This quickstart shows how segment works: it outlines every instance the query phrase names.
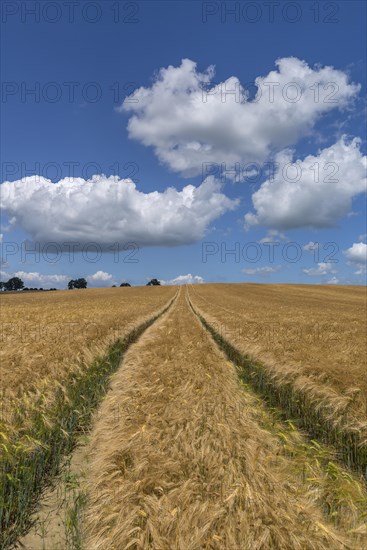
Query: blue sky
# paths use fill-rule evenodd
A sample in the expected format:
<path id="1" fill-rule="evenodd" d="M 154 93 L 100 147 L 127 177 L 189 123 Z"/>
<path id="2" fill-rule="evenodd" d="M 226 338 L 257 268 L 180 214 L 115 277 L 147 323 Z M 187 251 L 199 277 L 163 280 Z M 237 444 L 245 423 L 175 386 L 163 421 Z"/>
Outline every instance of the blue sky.
<path id="1" fill-rule="evenodd" d="M 274 2 L 274 14 L 266 3 L 228 2 L 106 2 L 76 2 L 73 7 L 63 2 L 3 2 L 2 7 L 2 230 L 2 278 L 19 273 L 28 286 L 65 287 L 68 279 L 87 275 L 90 286 L 103 286 L 127 280 L 134 284 L 144 284 L 150 277 L 179 282 L 263 282 L 365 284 L 366 247 L 365 167 L 366 9 L 364 2 Z M 256 96 L 256 78 L 262 79 L 262 97 Z M 128 184 L 110 176 L 134 180 Z M 73 175 L 74 183 L 63 179 Z"/>

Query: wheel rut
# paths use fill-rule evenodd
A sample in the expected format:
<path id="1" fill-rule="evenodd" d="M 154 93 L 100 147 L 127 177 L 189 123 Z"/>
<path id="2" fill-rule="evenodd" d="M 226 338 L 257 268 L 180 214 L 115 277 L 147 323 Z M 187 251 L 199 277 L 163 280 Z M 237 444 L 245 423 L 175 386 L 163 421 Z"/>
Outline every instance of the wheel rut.
<path id="1" fill-rule="evenodd" d="M 326 519 L 307 491 L 292 475 L 288 475 L 289 458 L 281 456 L 278 440 L 256 422 L 255 399 L 241 389 L 235 367 L 224 356 L 193 314 L 183 288 L 173 307 L 132 346 L 125 356 L 121 367 L 113 377 L 110 390 L 102 404 L 88 445 L 90 454 L 86 475 L 87 504 L 83 526 L 83 545 L 89 549 L 119 548 L 196 550 L 200 548 L 231 549 L 299 549 L 354 548 L 353 544 Z"/>

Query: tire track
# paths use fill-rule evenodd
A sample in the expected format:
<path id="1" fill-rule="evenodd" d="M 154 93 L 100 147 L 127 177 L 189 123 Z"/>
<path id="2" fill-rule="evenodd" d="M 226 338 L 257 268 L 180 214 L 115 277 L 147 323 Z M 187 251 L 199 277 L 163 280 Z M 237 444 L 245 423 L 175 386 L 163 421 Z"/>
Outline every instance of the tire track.
<path id="1" fill-rule="evenodd" d="M 208 335 L 202 332 L 182 292 L 173 308 L 151 327 L 127 353 L 120 369 L 113 377 L 111 389 L 103 403 L 92 433 L 89 448 L 91 456 L 87 472 L 88 504 L 85 517 L 84 543 L 87 550 L 112 549 L 174 549 L 178 550 L 215 549 L 245 549 L 320 550 L 357 547 L 327 521 L 310 496 L 287 472 L 287 458 L 280 455 L 277 440 L 254 420 L 254 400 L 240 390 L 236 371 Z"/>

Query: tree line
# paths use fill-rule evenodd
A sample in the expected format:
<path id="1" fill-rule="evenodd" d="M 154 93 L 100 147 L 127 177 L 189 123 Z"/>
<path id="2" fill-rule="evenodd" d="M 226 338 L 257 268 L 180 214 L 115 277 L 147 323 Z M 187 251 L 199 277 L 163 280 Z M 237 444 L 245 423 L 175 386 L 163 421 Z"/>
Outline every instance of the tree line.
<path id="1" fill-rule="evenodd" d="M 8 281 L 4 282 L 0 282 L 0 291 L 33 291 L 38 290 L 43 291 L 43 288 L 29 288 L 24 286 L 24 282 L 18 277 L 11 277 Z M 87 288 L 87 280 L 84 278 L 80 278 L 76 279 L 71 279 L 68 283 L 68 290 Z M 149 281 L 145 286 L 157 286 L 162 285 L 158 279 L 154 278 Z M 121 287 L 131 287 L 131 284 L 127 282 L 124 282 L 119 285 Z M 57 290 L 56 288 L 44 289 L 47 290 Z M 111 286 L 116 287 L 116 284 Z"/>
<path id="2" fill-rule="evenodd" d="M 43 288 L 27 287 L 24 286 L 24 282 L 18 277 L 13 277 L 6 281 L 4 282 L 0 281 L 0 291 L 20 291 L 18 290 L 27 291 L 45 291 L 43 290 L 52 291 L 57 290 L 56 288 L 44 289 Z"/>
<path id="3" fill-rule="evenodd" d="M 0 289 L 3 290 L 9 291 L 22 290 L 24 289 L 24 282 L 18 277 L 13 277 L 8 280 L 8 281 L 4 282 L 0 282 Z"/>
<path id="4" fill-rule="evenodd" d="M 87 280 L 84 278 L 80 278 L 78 279 L 73 279 L 69 281 L 68 285 L 68 289 L 76 289 L 87 288 Z M 158 279 L 154 278 L 149 281 L 146 285 L 147 286 L 159 286 L 162 284 L 161 283 Z M 124 282 L 119 285 L 121 287 L 129 287 L 133 286 L 128 282 Z M 117 285 L 112 285 L 113 289 L 117 287 Z"/>

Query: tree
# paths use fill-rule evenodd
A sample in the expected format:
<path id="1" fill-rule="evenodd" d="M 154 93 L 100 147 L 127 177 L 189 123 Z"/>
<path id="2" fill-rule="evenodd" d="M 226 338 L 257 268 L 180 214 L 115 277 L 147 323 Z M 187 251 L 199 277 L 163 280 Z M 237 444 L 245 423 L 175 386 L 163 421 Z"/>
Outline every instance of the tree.
<path id="1" fill-rule="evenodd" d="M 157 286 L 161 285 L 160 281 L 158 279 L 154 278 L 155 279 L 152 279 L 148 282 L 146 286 Z"/>
<path id="2" fill-rule="evenodd" d="M 124 282 L 120 284 L 120 287 L 131 287 L 131 283 L 130 285 L 128 282 Z"/>
<path id="3" fill-rule="evenodd" d="M 0 291 L 1 291 L 5 290 L 5 286 L 6 286 L 5 282 L 0 282 Z"/>
<path id="4" fill-rule="evenodd" d="M 87 288 L 87 282 L 85 278 L 79 278 L 75 280 L 70 280 L 68 284 L 68 289 L 72 289 L 77 288 L 75 289 Z"/>
<path id="5" fill-rule="evenodd" d="M 7 290 L 11 290 L 15 291 L 20 290 L 24 288 L 24 284 L 22 280 L 18 277 L 11 277 L 5 284 L 6 291 Z"/>
<path id="6" fill-rule="evenodd" d="M 81 289 L 82 288 L 87 288 L 87 282 L 85 278 L 80 278 L 75 281 L 75 288 Z"/>

